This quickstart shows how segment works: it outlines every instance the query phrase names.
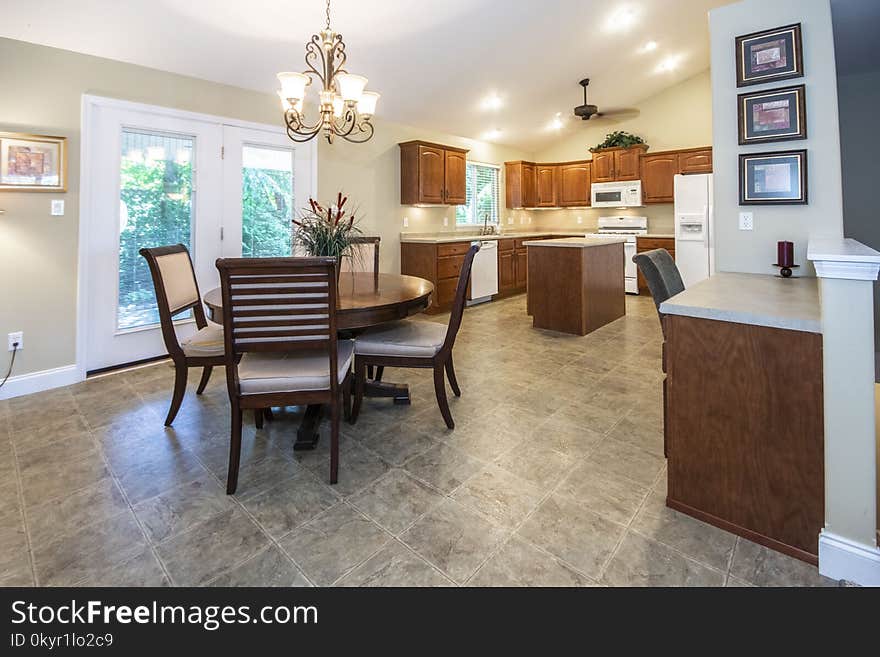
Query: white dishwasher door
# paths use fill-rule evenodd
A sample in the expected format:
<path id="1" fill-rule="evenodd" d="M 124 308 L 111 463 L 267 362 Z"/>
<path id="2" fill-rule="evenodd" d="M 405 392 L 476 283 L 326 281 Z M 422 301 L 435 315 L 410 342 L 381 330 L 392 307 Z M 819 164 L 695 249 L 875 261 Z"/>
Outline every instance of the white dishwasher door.
<path id="1" fill-rule="evenodd" d="M 490 241 L 473 242 L 480 245 L 480 249 L 475 255 L 472 267 L 469 299 L 473 302 L 477 303 L 490 300 L 492 296 L 498 294 L 498 276 L 497 241 Z"/>

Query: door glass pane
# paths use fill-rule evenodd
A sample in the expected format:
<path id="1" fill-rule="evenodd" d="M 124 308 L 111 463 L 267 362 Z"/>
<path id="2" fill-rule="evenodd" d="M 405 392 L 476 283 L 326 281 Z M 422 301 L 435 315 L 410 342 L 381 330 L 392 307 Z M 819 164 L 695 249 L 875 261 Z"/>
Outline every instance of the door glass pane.
<path id="1" fill-rule="evenodd" d="M 123 129 L 121 144 L 121 174 L 119 220 L 120 235 L 119 246 L 119 279 L 117 321 L 117 331 L 152 325 L 159 322 L 153 283 L 145 260 L 137 252 L 142 248 L 182 243 L 192 250 L 193 198 L 193 161 L 195 138 L 190 136 L 171 135 Z M 184 319 L 186 315 L 181 314 L 174 319 Z"/>
<path id="2" fill-rule="evenodd" d="M 294 203 L 293 150 L 246 145 L 243 147 L 242 170 L 242 257 L 269 257 L 290 256 Z"/>

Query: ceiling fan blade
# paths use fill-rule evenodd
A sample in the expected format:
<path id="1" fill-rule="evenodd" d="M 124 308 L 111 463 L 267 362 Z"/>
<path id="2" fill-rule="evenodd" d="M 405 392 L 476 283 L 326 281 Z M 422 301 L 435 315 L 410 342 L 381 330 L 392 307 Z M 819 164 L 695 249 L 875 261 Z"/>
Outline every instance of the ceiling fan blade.
<path id="1" fill-rule="evenodd" d="M 637 118 L 640 114 L 640 110 L 633 108 L 613 108 L 615 109 L 603 110 L 595 114 L 593 118 L 612 118 L 620 120 L 622 119 Z"/>

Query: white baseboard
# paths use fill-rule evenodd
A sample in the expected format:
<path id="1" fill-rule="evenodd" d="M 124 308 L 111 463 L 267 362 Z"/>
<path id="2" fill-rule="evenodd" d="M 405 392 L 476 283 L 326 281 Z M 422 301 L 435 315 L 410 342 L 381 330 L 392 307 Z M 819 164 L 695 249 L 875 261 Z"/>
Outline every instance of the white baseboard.
<path id="1" fill-rule="evenodd" d="M 82 375 L 76 365 L 71 365 L 11 377 L 0 390 L 0 400 L 12 398 L 73 384 L 82 380 Z"/>
<path id="2" fill-rule="evenodd" d="M 864 586 L 871 586 L 880 587 L 880 549 L 876 546 L 871 546 L 855 542 L 824 530 L 820 533 L 819 542 L 819 573 L 833 579 L 839 580 L 843 579 Z"/>

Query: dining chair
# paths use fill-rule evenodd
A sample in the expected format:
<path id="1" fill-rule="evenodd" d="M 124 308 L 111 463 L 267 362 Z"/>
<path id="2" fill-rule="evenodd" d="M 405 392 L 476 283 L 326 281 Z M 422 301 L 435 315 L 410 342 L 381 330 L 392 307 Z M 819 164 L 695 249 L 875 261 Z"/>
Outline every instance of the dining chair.
<path id="1" fill-rule="evenodd" d="M 346 418 L 350 400 L 350 373 L 354 346 L 352 340 L 339 340 L 337 334 L 337 264 L 335 258 L 222 258 L 215 261 L 221 279 L 227 384 L 231 407 L 231 433 L 227 483 L 227 494 L 236 492 L 241 448 L 242 409 L 261 409 L 276 406 L 323 404 L 331 408 L 331 443 L 330 484 L 336 484 L 338 476 L 340 407 L 344 405 Z"/>
<path id="2" fill-rule="evenodd" d="M 341 266 L 341 272 L 364 272 L 373 273 L 374 277 L 374 283 L 378 286 L 380 246 L 381 238 L 378 236 L 360 236 L 352 238 L 352 246 L 350 256 L 342 259 Z"/>
<path id="3" fill-rule="evenodd" d="M 147 262 L 154 286 L 163 340 L 175 367 L 175 380 L 171 403 L 164 426 L 171 426 L 179 410 L 185 394 L 189 367 L 203 367 L 202 376 L 196 392 L 201 395 L 209 381 L 214 366 L 225 365 L 223 333 L 222 326 L 206 319 L 190 255 L 183 243 L 175 245 L 140 249 L 139 253 Z M 198 330 L 195 334 L 182 340 L 178 339 L 174 326 L 174 318 L 188 311 L 192 312 Z"/>
<path id="4" fill-rule="evenodd" d="M 683 291 L 685 287 L 679 271 L 675 262 L 670 253 L 665 249 L 655 249 L 636 254 L 632 259 L 635 262 L 647 283 L 663 327 L 663 316 L 660 312 L 660 305 L 673 296 Z"/>
<path id="5" fill-rule="evenodd" d="M 467 289 L 474 257 L 479 249 L 479 245 L 473 245 L 466 254 L 461 269 L 449 321 L 447 327 L 435 322 L 412 320 L 402 320 L 368 330 L 356 337 L 354 365 L 355 375 L 355 394 L 351 418 L 352 423 L 356 422 L 362 402 L 366 380 L 367 366 L 413 368 L 432 368 L 435 392 L 439 408 L 448 428 L 454 429 L 454 421 L 450 411 L 446 394 L 444 371 L 455 396 L 462 396 L 455 374 L 452 351 L 461 323 L 465 306 Z"/>

